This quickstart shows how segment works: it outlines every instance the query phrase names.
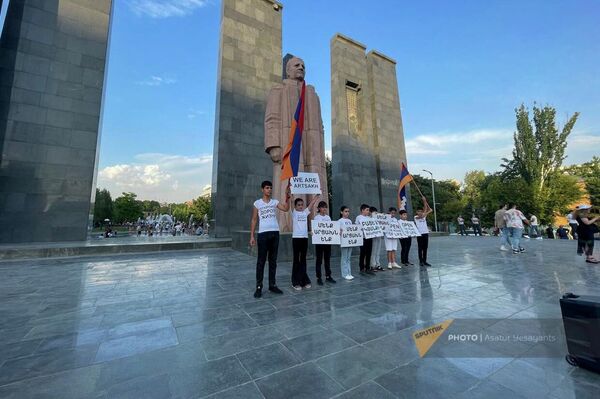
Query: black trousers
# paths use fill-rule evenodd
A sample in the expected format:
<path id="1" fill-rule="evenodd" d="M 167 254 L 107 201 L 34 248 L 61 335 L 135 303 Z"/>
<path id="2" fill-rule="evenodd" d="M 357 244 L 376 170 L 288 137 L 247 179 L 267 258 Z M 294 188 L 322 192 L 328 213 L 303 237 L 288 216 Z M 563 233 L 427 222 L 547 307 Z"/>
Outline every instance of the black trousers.
<path id="1" fill-rule="evenodd" d="M 409 262 L 408 257 L 410 249 L 412 242 L 412 238 L 410 237 L 406 237 L 408 238 L 402 238 L 400 239 L 401 249 L 401 263 L 405 264 Z"/>
<path id="2" fill-rule="evenodd" d="M 315 266 L 316 272 L 316 278 L 322 278 L 321 270 L 321 266 L 324 261 L 325 273 L 326 277 L 330 277 L 331 275 L 330 261 L 331 253 L 331 245 L 315 245 L 316 262 Z"/>
<path id="3" fill-rule="evenodd" d="M 481 236 L 482 235 L 481 228 L 479 224 L 473 224 L 474 235 L 477 236 L 477 235 Z"/>
<path id="4" fill-rule="evenodd" d="M 310 280 L 307 274 L 307 265 L 306 261 L 308 245 L 308 238 L 292 238 L 293 252 L 293 258 L 292 275 L 291 277 L 293 286 L 303 286 L 310 284 Z"/>
<path id="5" fill-rule="evenodd" d="M 427 262 L 427 258 L 428 242 L 429 235 L 427 234 L 421 234 L 423 235 L 417 237 L 418 251 L 419 263 L 423 263 Z"/>
<path id="6" fill-rule="evenodd" d="M 257 245 L 258 255 L 256 269 L 256 287 L 262 289 L 263 285 L 264 269 L 267 258 L 269 263 L 269 287 L 276 286 L 276 279 L 277 257 L 279 241 L 279 232 L 274 231 L 259 233 L 257 237 Z"/>
<path id="7" fill-rule="evenodd" d="M 360 247 L 359 261 L 359 265 L 360 271 L 366 271 L 371 269 L 370 264 L 371 255 L 372 251 L 372 239 L 363 239 L 363 246 Z"/>
<path id="8" fill-rule="evenodd" d="M 458 228 L 459 226 L 460 235 L 469 235 L 466 232 L 466 230 L 464 224 L 459 224 Z"/>

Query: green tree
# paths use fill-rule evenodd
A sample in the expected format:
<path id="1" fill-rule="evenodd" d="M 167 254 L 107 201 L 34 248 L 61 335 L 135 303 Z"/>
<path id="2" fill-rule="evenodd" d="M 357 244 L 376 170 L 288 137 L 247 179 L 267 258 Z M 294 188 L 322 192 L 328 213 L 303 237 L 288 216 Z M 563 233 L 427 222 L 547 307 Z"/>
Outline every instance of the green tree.
<path id="1" fill-rule="evenodd" d="M 586 190 L 590 198 L 591 203 L 596 206 L 600 206 L 600 157 L 594 156 L 591 161 L 577 165 L 572 165 L 566 168 L 565 170 L 567 174 L 580 178 L 584 181 Z"/>
<path id="2" fill-rule="evenodd" d="M 530 119 L 529 110 L 522 104 L 519 108 L 515 109 L 517 130 L 514 135 L 514 147 L 511 160 L 504 158 L 502 166 L 504 170 L 502 174 L 505 186 L 510 187 L 521 186 L 528 189 L 524 192 L 530 196 L 521 203 L 521 207 L 528 203 L 529 209 L 525 211 L 536 214 L 542 222 L 547 222 L 553 219 L 555 213 L 560 212 L 570 203 L 578 199 L 581 195 L 581 191 L 572 179 L 563 178 L 560 169 L 565 158 L 567 139 L 577 120 L 579 112 L 569 118 L 563 127 L 559 129 L 556 122 L 556 110 L 551 106 L 538 107 L 534 105 L 533 110 L 533 119 Z M 512 191 L 516 195 L 523 194 Z"/>
<path id="3" fill-rule="evenodd" d="M 106 218 L 107 219 L 113 220 L 113 204 L 110 192 L 106 189 L 99 190 L 101 189 L 96 188 L 96 191 L 94 207 L 94 214 L 93 219 L 95 224 L 103 222 Z"/>
<path id="4" fill-rule="evenodd" d="M 486 173 L 482 170 L 474 170 L 466 173 L 464 179 L 464 184 L 462 192 L 464 197 L 465 205 L 465 210 L 467 214 L 475 213 L 480 214 L 482 211 L 481 195 L 484 184 L 486 180 Z"/>
<path id="5" fill-rule="evenodd" d="M 192 201 L 192 204 L 190 208 L 190 213 L 194 215 L 194 220 L 198 221 L 199 220 L 205 216 L 203 215 L 208 215 L 209 220 L 212 216 L 212 212 L 211 201 L 209 197 L 200 196 Z"/>
<path id="6" fill-rule="evenodd" d="M 159 213 L 160 211 L 161 206 L 159 202 L 154 200 L 143 200 L 142 202 L 143 210 L 144 212 L 153 213 Z"/>
<path id="7" fill-rule="evenodd" d="M 181 221 L 187 223 L 189 219 L 190 214 L 192 214 L 191 208 L 187 205 L 187 204 L 184 203 L 180 204 L 173 204 L 171 205 L 172 213 L 176 220 Z"/>
<path id="8" fill-rule="evenodd" d="M 436 201 L 436 210 L 438 223 L 445 222 L 453 222 L 461 212 L 464 205 L 460 191 L 460 186 L 458 182 L 452 180 L 434 181 Z M 413 175 L 413 178 L 432 208 L 433 208 L 433 197 L 431 187 L 431 179 L 417 175 Z M 423 205 L 421 196 L 415 187 L 415 183 L 411 183 L 410 193 L 412 206 L 414 211 Z"/>
<path id="9" fill-rule="evenodd" d="M 139 218 L 143 216 L 143 206 L 142 202 L 137 200 L 137 194 L 130 192 L 124 192 L 121 196 L 115 199 L 114 204 L 114 218 L 117 223 L 130 222 L 135 222 Z"/>

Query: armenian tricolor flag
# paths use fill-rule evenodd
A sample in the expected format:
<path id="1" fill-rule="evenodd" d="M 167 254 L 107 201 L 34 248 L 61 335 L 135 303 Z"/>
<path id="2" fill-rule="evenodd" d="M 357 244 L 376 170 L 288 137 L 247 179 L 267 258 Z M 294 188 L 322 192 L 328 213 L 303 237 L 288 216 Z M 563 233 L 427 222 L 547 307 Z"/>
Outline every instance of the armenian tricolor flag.
<path id="1" fill-rule="evenodd" d="M 413 179 L 412 175 L 408 171 L 404 163 L 402 163 L 401 168 L 400 180 L 399 184 L 398 193 L 398 206 L 399 210 L 406 210 L 407 199 L 406 196 L 406 187 Z"/>
<path id="2" fill-rule="evenodd" d="M 299 162 L 301 151 L 302 137 L 304 121 L 305 95 L 305 82 L 303 82 L 300 96 L 291 126 L 288 145 L 282 159 L 282 167 L 281 180 L 289 179 L 298 175 Z"/>

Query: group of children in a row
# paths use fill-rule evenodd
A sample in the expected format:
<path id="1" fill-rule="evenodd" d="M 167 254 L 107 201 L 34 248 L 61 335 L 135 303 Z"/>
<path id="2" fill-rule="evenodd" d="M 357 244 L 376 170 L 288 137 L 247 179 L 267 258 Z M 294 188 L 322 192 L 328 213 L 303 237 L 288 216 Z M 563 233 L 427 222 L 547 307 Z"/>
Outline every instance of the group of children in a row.
<path id="1" fill-rule="evenodd" d="M 286 212 L 290 211 L 290 192 L 286 193 L 285 201 L 280 202 L 271 198 L 272 186 L 271 181 L 264 181 L 261 186 L 263 197 L 254 202 L 250 233 L 250 246 L 258 245 L 258 255 L 256 269 L 256 284 L 255 298 L 261 298 L 265 263 L 269 259 L 269 291 L 278 294 L 284 293 L 276 285 L 276 267 L 279 238 L 279 227 L 276 215 L 277 211 Z M 295 290 L 312 287 L 306 269 L 306 258 L 308 247 L 308 227 L 309 215 L 319 197 L 315 196 L 306 208 L 302 198 L 295 199 L 292 212 L 293 226 L 293 254 L 292 285 Z M 384 237 L 363 238 L 363 244 L 360 248 L 359 265 L 361 274 L 373 275 L 375 271 L 384 271 L 380 263 L 380 253 L 383 241 L 387 253 L 388 269 L 402 268 L 396 261 L 397 239 Z M 432 210 L 427 206 L 418 210 L 414 220 L 420 235 L 417 239 L 420 266 L 431 266 L 427 261 L 428 232 L 426 217 Z M 317 284 L 323 285 L 321 267 L 324 262 L 325 269 L 325 282 L 336 283 L 331 274 L 330 260 L 331 254 L 331 245 L 315 245 Z M 352 280 L 351 265 L 352 247 L 341 247 L 341 276 L 347 280 Z M 408 258 L 412 238 L 401 238 L 401 265 L 412 265 Z M 363 204 L 355 222 L 359 226 L 363 220 L 368 220 L 377 212 L 376 208 Z M 331 221 L 328 212 L 328 207 L 326 201 L 320 201 L 317 206 L 317 213 L 313 220 L 318 221 Z M 340 210 L 340 226 L 351 225 L 350 208 L 343 205 Z M 407 211 L 401 210 L 399 214 L 401 220 L 408 220 Z M 396 218 L 397 209 L 392 207 L 388 211 L 390 217 Z M 258 225 L 258 236 L 254 235 Z"/>
<path id="2" fill-rule="evenodd" d="M 308 245 L 308 216 L 319 197 L 315 197 L 305 209 L 303 199 L 297 198 L 294 202 L 294 207 L 292 211 L 293 223 L 293 252 L 292 285 L 295 290 L 312 287 L 306 269 L 306 257 Z M 363 244 L 360 248 L 359 261 L 360 273 L 372 275 L 377 271 L 384 271 L 380 259 L 382 243 L 387 253 L 387 269 L 402 268 L 396 261 L 396 255 L 398 239 L 385 237 L 363 238 Z M 317 284 L 323 285 L 321 270 L 322 263 L 324 263 L 327 282 L 336 283 L 331 274 L 330 262 L 331 252 L 331 245 L 315 244 L 316 268 Z M 427 261 L 428 228 L 426 221 L 427 212 L 421 208 L 415 218 L 418 229 L 422 236 L 418 237 L 420 266 L 431 266 Z M 351 272 L 351 265 L 352 247 L 341 247 L 341 275 L 346 280 L 353 280 L 354 277 Z M 360 214 L 356 217 L 355 224 L 359 225 L 363 222 L 374 217 L 378 209 L 363 203 L 360 208 Z M 401 264 L 405 266 L 413 265 L 408 258 L 412 241 L 411 237 L 399 239 L 401 244 Z M 318 221 L 331 221 L 328 212 L 328 207 L 326 201 L 320 201 L 317 206 L 317 213 L 313 220 Z M 339 221 L 341 230 L 348 225 L 353 225 L 350 216 L 350 208 L 343 205 L 340 209 L 340 216 Z M 388 217 L 395 219 L 397 212 L 401 220 L 408 221 L 408 213 L 404 210 L 399 211 L 391 206 L 388 210 Z"/>

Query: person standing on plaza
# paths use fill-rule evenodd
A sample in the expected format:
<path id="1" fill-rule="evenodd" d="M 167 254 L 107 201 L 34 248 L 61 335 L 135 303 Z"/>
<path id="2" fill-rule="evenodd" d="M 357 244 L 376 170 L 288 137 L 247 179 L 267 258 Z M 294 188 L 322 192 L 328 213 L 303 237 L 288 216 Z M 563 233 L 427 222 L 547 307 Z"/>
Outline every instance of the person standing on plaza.
<path id="1" fill-rule="evenodd" d="M 500 251 L 508 251 L 511 246 L 509 239 L 509 230 L 506 225 L 506 222 L 504 216 L 508 205 L 504 204 L 496 211 L 494 216 L 495 226 L 499 231 L 501 242 Z"/>
<path id="2" fill-rule="evenodd" d="M 398 238 L 388 238 L 387 235 L 384 239 L 385 247 L 387 254 L 388 263 L 387 268 L 389 269 L 398 268 L 402 267 L 396 263 L 396 254 L 398 242 Z M 398 225 L 398 220 L 397 222 L 396 215 L 397 209 L 394 207 L 390 207 L 388 210 L 388 216 L 390 220 L 390 224 Z M 389 234 L 387 230 L 385 231 Z"/>
<path id="3" fill-rule="evenodd" d="M 381 265 L 380 260 L 380 256 L 382 245 L 385 237 L 375 237 L 373 239 L 371 259 L 371 265 L 374 271 L 385 271 Z M 370 209 L 370 215 L 373 219 L 378 213 L 378 208 L 371 206 Z"/>
<path id="4" fill-rule="evenodd" d="M 549 225 L 546 229 L 546 234 L 548 239 L 555 239 L 555 235 L 554 230 L 552 225 Z"/>
<path id="5" fill-rule="evenodd" d="M 317 284 L 323 285 L 321 270 L 322 263 L 324 263 L 325 269 L 326 281 L 330 283 L 336 283 L 336 282 L 331 275 L 330 261 L 331 255 L 331 245 L 319 244 L 315 244 L 315 250 L 316 260 L 315 267 L 317 280 Z M 332 220 L 328 214 L 328 207 L 326 201 L 320 201 L 317 207 L 317 215 L 313 218 L 314 221 L 328 222 Z"/>
<path id="6" fill-rule="evenodd" d="M 342 277 L 346 280 L 353 280 L 354 278 L 351 273 L 351 261 L 352 247 L 340 247 L 341 255 L 341 273 Z M 352 225 L 352 222 L 349 217 L 350 213 L 349 207 L 343 205 L 340 210 L 340 217 L 339 221 L 340 225 L 340 228 L 344 228 L 344 226 Z"/>
<path id="7" fill-rule="evenodd" d="M 577 210 L 576 210 L 572 212 L 571 212 L 566 215 L 567 221 L 570 227 L 573 240 L 577 238 L 576 232 L 577 234 L 578 221 L 577 223 L 575 214 Z"/>
<path id="8" fill-rule="evenodd" d="M 418 230 L 421 235 L 417 239 L 418 251 L 420 266 L 426 266 L 430 267 L 432 265 L 427 262 L 427 258 L 429 231 L 427 224 L 427 216 L 433 211 L 428 204 L 425 197 L 421 197 L 425 206 L 421 209 L 417 209 L 417 214 L 414 218 L 414 220 Z"/>
<path id="9" fill-rule="evenodd" d="M 401 264 L 405 266 L 410 266 L 414 264 L 409 261 L 409 255 L 410 249 L 412 242 L 412 237 L 408 235 L 408 237 L 400 239 L 401 249 Z M 408 214 L 406 210 L 400 210 L 399 212 L 400 220 L 404 221 L 408 221 Z"/>
<path id="10" fill-rule="evenodd" d="M 457 219 L 459 231 L 461 236 L 468 235 L 466 232 L 464 220 L 465 219 L 461 216 L 463 215 L 459 215 Z"/>
<path id="11" fill-rule="evenodd" d="M 569 238 L 568 230 L 562 225 L 560 225 L 556 232 L 557 235 L 559 239 L 564 239 L 568 240 Z"/>
<path id="12" fill-rule="evenodd" d="M 522 235 L 524 227 L 523 222 L 529 224 L 529 222 L 520 210 L 518 210 L 516 204 L 512 204 L 509 209 L 505 212 L 504 217 L 508 228 L 510 233 L 510 241 L 514 254 L 517 254 L 525 252 L 524 248 L 520 246 L 520 242 Z"/>
<path id="13" fill-rule="evenodd" d="M 292 236 L 293 262 L 291 279 L 293 288 L 298 291 L 303 288 L 311 288 L 311 281 L 307 274 L 307 270 L 306 260 L 308 245 L 308 216 L 312 211 L 315 204 L 319 197 L 319 195 L 313 197 L 307 208 L 304 208 L 304 200 L 301 198 L 296 198 L 294 202 L 294 210 L 292 210 L 293 231 Z"/>
<path id="14" fill-rule="evenodd" d="M 479 235 L 480 237 L 482 234 L 482 233 L 480 225 L 480 220 L 473 212 L 471 220 L 473 228 L 474 234 L 475 236 Z"/>
<path id="15" fill-rule="evenodd" d="M 371 263 L 370 265 L 372 250 L 372 239 L 363 238 L 363 244 L 360 248 L 359 261 L 359 266 L 360 272 L 372 275 L 375 274 L 371 268 Z M 362 221 L 366 221 L 371 220 L 370 215 L 370 207 L 366 204 L 362 204 L 360 208 L 360 214 L 356 217 L 355 224 L 360 225 Z"/>
<path id="16" fill-rule="evenodd" d="M 272 190 L 273 184 L 269 181 L 263 181 L 261 185 L 262 193 L 262 197 L 254 202 L 253 206 L 250 233 L 250 246 L 252 247 L 258 244 L 258 252 L 256 268 L 256 290 L 254 294 L 254 298 L 260 298 L 262 294 L 264 269 L 267 258 L 269 263 L 269 291 L 278 294 L 284 294 L 276 285 L 276 279 L 277 257 L 279 242 L 279 227 L 276 215 L 277 210 L 284 212 L 288 212 L 290 207 L 290 198 L 289 185 L 286 194 L 285 201 L 281 203 L 278 200 L 272 199 Z M 255 233 L 257 222 L 259 227 L 257 239 L 255 239 Z"/>
<path id="17" fill-rule="evenodd" d="M 599 231 L 598 227 L 595 223 L 599 222 L 600 217 L 591 218 L 589 214 L 591 207 L 590 205 L 578 205 L 575 215 L 578 226 L 577 232 L 578 242 L 578 251 L 580 247 L 585 254 L 587 263 L 598 264 L 600 261 L 593 257 L 594 245 L 594 234 Z"/>
<path id="18" fill-rule="evenodd" d="M 531 214 L 529 216 L 530 223 L 529 236 L 532 238 L 542 239 L 542 238 L 539 231 L 538 224 L 538 219 L 535 215 Z"/>

